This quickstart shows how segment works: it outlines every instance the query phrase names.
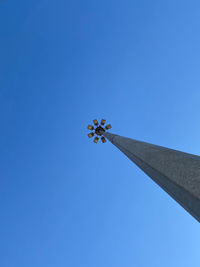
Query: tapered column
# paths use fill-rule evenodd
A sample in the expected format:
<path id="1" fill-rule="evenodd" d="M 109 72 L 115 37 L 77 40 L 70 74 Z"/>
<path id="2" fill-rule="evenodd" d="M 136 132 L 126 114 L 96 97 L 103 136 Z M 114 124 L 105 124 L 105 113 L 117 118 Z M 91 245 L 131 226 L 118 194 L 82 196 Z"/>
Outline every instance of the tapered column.
<path id="1" fill-rule="evenodd" d="M 131 160 L 139 167 L 184 208 L 194 217 L 200 222 L 200 157 L 198 156 L 178 151 L 155 145 L 112 134 L 106 132 L 102 134 L 112 143 L 117 147 Z"/>

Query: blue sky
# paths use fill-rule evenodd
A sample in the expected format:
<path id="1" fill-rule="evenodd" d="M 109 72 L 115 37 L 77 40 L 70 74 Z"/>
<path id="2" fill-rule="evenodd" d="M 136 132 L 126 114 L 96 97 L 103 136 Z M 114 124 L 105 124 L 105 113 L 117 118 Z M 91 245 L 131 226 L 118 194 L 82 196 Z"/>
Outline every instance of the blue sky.
<path id="1" fill-rule="evenodd" d="M 160 1 L 127 1 L 114 1 L 46 0 L 24 1 L 5 0 L 0 3 L 0 120 L 1 127 L 0 150 L 0 170 L 1 175 L 0 198 L 1 220 L 0 263 L 1 267 L 67 267 L 132 267 L 199 266 L 200 231 L 199 224 L 128 159 L 110 143 L 94 145 L 87 137 L 87 125 L 95 118 L 106 118 L 113 126 L 112 132 L 129 137 L 195 154 L 200 154 L 199 100 L 200 96 L 200 34 L 199 1 L 182 1 L 178 0 Z"/>

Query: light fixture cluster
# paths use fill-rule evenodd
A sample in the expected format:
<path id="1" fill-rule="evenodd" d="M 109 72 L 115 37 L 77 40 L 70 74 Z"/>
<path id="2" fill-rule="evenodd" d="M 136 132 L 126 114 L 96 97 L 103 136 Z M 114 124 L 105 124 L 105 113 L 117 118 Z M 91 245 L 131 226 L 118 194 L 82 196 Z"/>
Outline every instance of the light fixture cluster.
<path id="1" fill-rule="evenodd" d="M 87 128 L 93 132 L 90 132 L 88 135 L 89 139 L 90 138 L 94 137 L 94 143 L 98 143 L 99 139 L 98 135 L 99 136 L 101 136 L 101 139 L 102 143 L 105 143 L 106 141 L 105 137 L 101 135 L 103 134 L 102 133 L 111 128 L 113 127 L 109 124 L 105 126 L 104 127 L 106 120 L 104 119 L 102 119 L 100 123 L 100 125 L 97 120 L 98 119 L 94 119 L 93 122 L 94 126 L 89 124 Z"/>

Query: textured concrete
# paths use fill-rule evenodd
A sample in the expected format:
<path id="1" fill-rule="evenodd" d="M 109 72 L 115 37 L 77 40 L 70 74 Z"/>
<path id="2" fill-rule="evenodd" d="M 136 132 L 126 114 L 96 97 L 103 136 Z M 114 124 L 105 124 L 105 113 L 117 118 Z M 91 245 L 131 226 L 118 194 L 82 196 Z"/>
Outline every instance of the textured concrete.
<path id="1" fill-rule="evenodd" d="M 200 222 L 200 157 L 195 155 L 190 154 L 147 143 L 127 138 L 112 134 L 106 132 L 102 134 L 112 143 L 117 147 L 130 159 L 139 167 L 161 187 L 184 208 L 194 217 Z"/>

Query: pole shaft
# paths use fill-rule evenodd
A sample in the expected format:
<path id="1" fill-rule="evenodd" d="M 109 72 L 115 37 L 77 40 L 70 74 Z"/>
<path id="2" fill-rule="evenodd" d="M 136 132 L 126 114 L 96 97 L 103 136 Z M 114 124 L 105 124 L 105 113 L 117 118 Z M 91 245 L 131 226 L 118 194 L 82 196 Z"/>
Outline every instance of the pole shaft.
<path id="1" fill-rule="evenodd" d="M 186 210 L 195 218 L 200 222 L 200 157 L 198 156 L 171 149 L 147 143 L 124 137 L 106 132 L 103 133 L 104 138 L 105 137 L 120 150 L 141 169 L 151 178 Z"/>

